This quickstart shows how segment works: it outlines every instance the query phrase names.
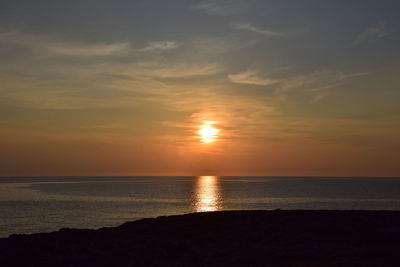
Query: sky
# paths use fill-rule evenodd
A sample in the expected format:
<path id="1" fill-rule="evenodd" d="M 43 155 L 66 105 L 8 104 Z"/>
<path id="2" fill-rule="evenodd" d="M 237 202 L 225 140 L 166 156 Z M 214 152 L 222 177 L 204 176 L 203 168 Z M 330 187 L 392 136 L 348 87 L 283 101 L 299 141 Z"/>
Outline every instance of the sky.
<path id="1" fill-rule="evenodd" d="M 400 176 L 400 19 L 398 15 L 400 2 L 396 0 L 245 0 L 147 0 L 139 1 L 71 0 L 67 1 L 45 0 L 3 0 L 0 4 L 0 176 L 41 175 L 231 175 L 300 176 Z"/>

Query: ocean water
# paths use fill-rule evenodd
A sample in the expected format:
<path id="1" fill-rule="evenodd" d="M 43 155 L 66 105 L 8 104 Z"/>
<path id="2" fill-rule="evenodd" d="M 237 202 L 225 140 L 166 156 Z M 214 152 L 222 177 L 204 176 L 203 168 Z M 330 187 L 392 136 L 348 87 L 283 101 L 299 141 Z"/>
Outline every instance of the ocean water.
<path id="1" fill-rule="evenodd" d="M 108 226 L 116 226 L 127 221 L 150 217 L 207 211 L 243 209 L 330 209 L 400 210 L 400 178 L 290 177 L 236 177 L 194 176 L 192 177 L 5 177 L 0 178 L 0 238 L 15 233 L 32 233 L 52 231 L 67 227 L 76 228 L 98 228 Z"/>

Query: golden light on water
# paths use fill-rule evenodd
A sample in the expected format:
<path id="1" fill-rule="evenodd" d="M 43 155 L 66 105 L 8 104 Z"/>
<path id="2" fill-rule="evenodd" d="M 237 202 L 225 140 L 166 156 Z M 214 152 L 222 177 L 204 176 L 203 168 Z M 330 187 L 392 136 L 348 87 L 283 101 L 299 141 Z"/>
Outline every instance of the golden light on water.
<path id="1" fill-rule="evenodd" d="M 222 209 L 221 202 L 222 198 L 221 195 L 219 182 L 217 176 L 198 176 L 197 179 L 194 198 L 194 210 L 197 212 L 217 211 Z"/>
<path id="2" fill-rule="evenodd" d="M 200 140 L 204 143 L 209 143 L 214 142 L 217 138 L 219 134 L 220 131 L 212 125 L 215 123 L 208 121 L 199 126 L 198 132 Z"/>

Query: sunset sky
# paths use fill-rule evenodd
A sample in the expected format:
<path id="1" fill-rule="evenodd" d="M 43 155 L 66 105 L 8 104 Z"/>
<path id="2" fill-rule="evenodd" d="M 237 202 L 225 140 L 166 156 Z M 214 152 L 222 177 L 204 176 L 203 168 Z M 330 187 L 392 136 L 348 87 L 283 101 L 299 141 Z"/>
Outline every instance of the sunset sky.
<path id="1" fill-rule="evenodd" d="M 116 1 L 94 0 L 45 1 L 13 0 L 0 3 L 0 175 L 249 175 L 400 176 L 400 0 L 302 0 L 223 0 L 217 1 L 171 0 Z"/>

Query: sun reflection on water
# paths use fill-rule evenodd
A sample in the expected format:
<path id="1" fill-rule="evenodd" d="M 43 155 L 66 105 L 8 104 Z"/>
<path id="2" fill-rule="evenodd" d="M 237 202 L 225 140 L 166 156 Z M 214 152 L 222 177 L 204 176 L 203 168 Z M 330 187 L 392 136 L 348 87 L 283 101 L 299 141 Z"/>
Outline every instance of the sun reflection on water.
<path id="1" fill-rule="evenodd" d="M 217 176 L 198 176 L 197 178 L 194 196 L 194 209 L 196 212 L 217 211 L 222 209 L 221 202 L 222 198 L 220 190 L 220 185 Z"/>

